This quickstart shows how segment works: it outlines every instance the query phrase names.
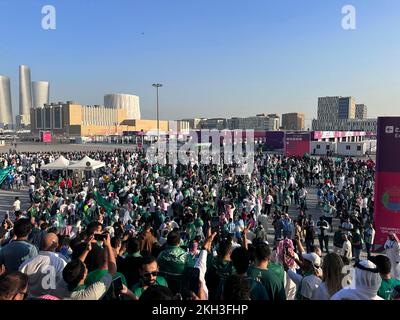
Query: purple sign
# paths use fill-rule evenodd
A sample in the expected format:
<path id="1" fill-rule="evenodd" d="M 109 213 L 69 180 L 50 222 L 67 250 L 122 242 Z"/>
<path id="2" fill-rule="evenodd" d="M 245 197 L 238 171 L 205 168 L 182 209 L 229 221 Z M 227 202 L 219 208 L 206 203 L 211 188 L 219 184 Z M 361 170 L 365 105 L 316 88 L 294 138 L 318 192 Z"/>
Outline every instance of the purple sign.
<path id="1" fill-rule="evenodd" d="M 266 151 L 284 150 L 284 132 L 280 131 L 267 131 L 266 134 L 266 140 L 265 147 Z"/>
<path id="2" fill-rule="evenodd" d="M 379 117 L 377 125 L 377 151 L 376 172 L 400 172 L 400 117 Z"/>

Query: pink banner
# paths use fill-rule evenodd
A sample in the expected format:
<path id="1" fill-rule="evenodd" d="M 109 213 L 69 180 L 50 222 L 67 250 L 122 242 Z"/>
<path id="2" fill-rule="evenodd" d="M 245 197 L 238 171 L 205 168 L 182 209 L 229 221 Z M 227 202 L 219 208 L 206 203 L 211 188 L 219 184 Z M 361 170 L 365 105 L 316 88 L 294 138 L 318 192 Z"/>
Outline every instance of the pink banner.
<path id="1" fill-rule="evenodd" d="M 374 221 L 376 233 L 375 240 L 375 245 L 383 245 L 389 232 L 393 232 L 400 236 L 400 117 L 378 117 L 377 140 L 377 149 L 376 164 L 375 187 L 374 212 Z"/>

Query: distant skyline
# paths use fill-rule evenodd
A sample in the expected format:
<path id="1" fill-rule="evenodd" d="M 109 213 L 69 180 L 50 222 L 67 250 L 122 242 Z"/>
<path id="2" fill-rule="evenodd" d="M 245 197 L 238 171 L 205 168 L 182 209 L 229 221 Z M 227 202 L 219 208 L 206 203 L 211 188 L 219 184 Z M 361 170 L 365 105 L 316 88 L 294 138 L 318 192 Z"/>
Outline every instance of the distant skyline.
<path id="1" fill-rule="evenodd" d="M 46 1 L 0 0 L 0 74 L 11 77 L 12 100 L 14 116 L 18 114 L 18 66 L 24 64 L 30 67 L 32 81 L 49 80 L 51 88 L 51 102 L 72 100 L 84 104 L 103 104 L 103 95 L 110 93 L 128 93 L 140 96 L 142 119 L 156 119 L 156 96 L 152 83 L 158 82 L 164 84 L 160 91 L 160 118 L 169 120 L 182 118 L 251 116 L 261 113 L 274 113 L 305 112 L 307 126 L 311 118 L 316 118 L 318 96 L 354 96 L 357 102 L 368 105 L 368 117 L 400 114 L 400 42 L 398 38 L 400 27 L 400 2 L 391 0 L 329 0 L 282 0 L 218 1 L 156 0 L 152 1 L 124 0 Z M 357 9 L 357 30 L 347 31 L 341 28 L 342 6 L 352 4 Z M 43 6 L 49 4 L 56 7 L 56 30 L 43 30 L 41 26 Z"/>

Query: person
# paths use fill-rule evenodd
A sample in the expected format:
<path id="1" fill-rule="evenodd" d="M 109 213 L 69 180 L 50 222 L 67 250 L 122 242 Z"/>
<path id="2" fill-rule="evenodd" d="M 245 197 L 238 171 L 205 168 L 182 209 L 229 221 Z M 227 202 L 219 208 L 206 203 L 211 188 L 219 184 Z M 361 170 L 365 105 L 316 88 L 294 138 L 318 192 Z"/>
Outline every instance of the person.
<path id="1" fill-rule="evenodd" d="M 390 259 L 391 265 L 391 277 L 400 280 L 400 244 L 396 234 L 392 233 L 390 233 L 387 240 L 384 245 L 384 248 L 389 259 Z"/>
<path id="2" fill-rule="evenodd" d="M 380 275 L 382 279 L 382 282 L 377 294 L 385 300 L 391 300 L 391 296 L 393 291 L 395 287 L 400 285 L 400 280 L 395 279 L 391 277 L 391 264 L 390 259 L 386 256 L 382 255 L 378 255 L 370 258 L 375 263 L 378 269 Z"/>
<path id="3" fill-rule="evenodd" d="M 352 284 L 350 288 L 346 287 L 340 290 L 332 296 L 330 300 L 384 300 L 376 294 L 379 289 L 382 281 L 377 266 L 372 262 L 368 260 L 361 260 L 355 264 L 355 276 L 353 280 L 356 284 Z"/>
<path id="4" fill-rule="evenodd" d="M 30 220 L 25 218 L 21 218 L 15 222 L 13 231 L 15 240 L 13 240 L 2 248 L 0 251 L 0 266 L 4 265 L 8 273 L 18 271 L 20 265 L 31 258 L 36 257 L 38 254 L 36 247 L 28 242 L 28 237 L 32 229 L 32 225 Z"/>
<path id="5" fill-rule="evenodd" d="M 111 285 L 113 278 L 117 272 L 116 262 L 110 240 L 110 236 L 107 234 L 103 242 L 104 246 L 103 255 L 104 253 L 104 264 L 99 268 L 102 270 L 107 270 L 107 271 L 100 280 L 88 286 L 85 285 L 85 281 L 88 274 L 88 269 L 85 264 L 85 260 L 92 248 L 93 241 L 95 241 L 93 235 L 86 240 L 86 246 L 83 252 L 79 257 L 79 259 L 74 259 L 66 265 L 63 271 L 63 279 L 65 284 L 58 286 L 55 296 L 59 297 L 66 300 L 99 300 L 104 297 Z M 134 295 L 124 285 L 121 294 L 132 297 Z"/>
<path id="6" fill-rule="evenodd" d="M 344 240 L 343 239 L 343 234 L 341 226 L 339 226 L 338 230 L 334 233 L 333 240 L 333 252 L 339 254 L 341 254 L 342 249 Z"/>
<path id="7" fill-rule="evenodd" d="M 328 300 L 337 292 L 342 289 L 342 281 L 344 276 L 343 271 L 344 264 L 343 261 L 339 255 L 335 253 L 328 253 L 325 257 L 322 264 L 322 283 L 318 287 L 313 293 L 311 300 Z"/>
<path id="8" fill-rule="evenodd" d="M 367 226 L 364 231 L 364 240 L 368 259 L 370 259 L 371 255 L 371 250 L 372 246 L 374 243 L 375 235 L 375 231 L 372 223 L 368 223 Z"/>
<path id="9" fill-rule="evenodd" d="M 20 202 L 19 197 L 15 197 L 15 200 L 13 204 L 13 208 L 14 214 L 16 217 L 20 215 L 21 207 L 21 200 Z"/>
<path id="10" fill-rule="evenodd" d="M 28 283 L 28 276 L 18 271 L 0 275 L 0 300 L 23 300 L 27 297 Z"/>
<path id="11" fill-rule="evenodd" d="M 360 260 L 360 256 L 362 248 L 362 240 L 360 232 L 361 231 L 357 228 L 356 228 L 352 238 L 352 246 L 354 254 L 355 262 L 357 262 Z"/>
<path id="12" fill-rule="evenodd" d="M 325 245 L 325 249 L 326 253 L 329 253 L 329 249 L 328 245 L 329 241 L 328 231 L 329 227 L 329 223 L 321 216 L 319 221 L 317 223 L 317 233 L 320 245 L 321 251 L 324 252 L 324 243 Z"/>
<path id="13" fill-rule="evenodd" d="M 268 296 L 268 300 L 273 301 L 286 300 L 286 296 L 285 291 L 283 285 L 283 281 L 280 280 L 275 273 L 268 268 L 271 255 L 271 251 L 268 245 L 264 243 L 258 243 L 255 247 L 255 264 L 252 266 L 250 266 L 247 272 L 248 276 L 256 280 L 261 282 L 264 286 L 267 292 Z"/>
<path id="14" fill-rule="evenodd" d="M 216 300 L 217 292 L 220 280 L 226 280 L 233 272 L 233 265 L 231 260 L 232 246 L 232 242 L 227 239 L 221 241 L 218 243 L 217 256 L 214 257 L 210 254 L 207 263 L 207 268 L 205 277 L 209 292 L 209 296 L 211 300 Z"/>
<path id="15" fill-rule="evenodd" d="M 312 298 L 314 291 L 318 288 L 322 281 L 320 277 L 317 276 L 320 274 L 321 259 L 316 253 L 312 252 L 313 253 L 303 253 L 302 256 L 303 260 L 302 269 L 302 275 L 298 274 L 288 267 L 288 265 L 283 260 L 285 270 L 288 274 L 291 279 L 296 283 L 297 287 L 296 296 L 296 300 L 309 300 Z"/>
<path id="16" fill-rule="evenodd" d="M 268 300 L 269 296 L 264 286 L 259 282 L 248 276 L 247 271 L 249 267 L 250 263 L 250 258 L 248 250 L 243 247 L 238 247 L 233 250 L 231 257 L 233 265 L 236 271 L 236 275 L 241 278 L 242 284 L 246 282 L 245 286 L 249 288 L 250 292 L 250 300 Z M 226 283 L 226 280 L 221 280 L 218 290 L 217 299 L 219 300 L 224 298 L 224 292 L 227 297 L 227 291 L 225 287 Z"/>
<path id="17" fill-rule="evenodd" d="M 265 202 L 265 213 L 268 217 L 270 215 L 272 204 L 274 201 L 273 197 L 270 192 L 269 192 L 266 197 Z"/>
<path id="18" fill-rule="evenodd" d="M 341 252 L 341 256 L 345 257 L 350 260 L 352 260 L 352 246 L 347 234 L 343 234 L 342 236 L 343 242 L 342 250 Z"/>
<path id="19" fill-rule="evenodd" d="M 167 244 L 165 249 L 158 255 L 157 262 L 161 273 L 166 279 L 170 287 L 173 292 L 178 292 L 180 287 L 180 283 L 188 262 L 188 253 L 180 247 L 181 239 L 180 235 L 178 231 L 171 231 L 167 237 Z"/>
<path id="20" fill-rule="evenodd" d="M 140 274 L 140 278 L 139 282 L 134 285 L 131 290 L 136 297 L 140 298 L 143 293 L 151 286 L 155 285 L 168 287 L 167 282 L 163 276 L 159 276 L 159 272 L 158 265 L 156 259 L 152 256 L 148 255 L 143 257 L 141 261 Z"/>
<path id="21" fill-rule="evenodd" d="M 140 246 L 138 238 L 129 238 L 127 246 L 127 250 L 126 248 L 127 253 L 117 266 L 119 271 L 125 276 L 127 282 L 127 286 L 130 288 L 140 280 L 140 274 L 139 270 L 141 266 L 142 262 L 142 256 L 140 253 Z"/>
<path id="22" fill-rule="evenodd" d="M 245 278 L 239 275 L 234 274 L 229 276 L 228 276 L 225 282 L 224 289 L 222 296 L 222 300 L 233 301 L 238 301 L 251 300 L 251 291 L 250 282 Z"/>
<path id="23" fill-rule="evenodd" d="M 151 254 L 151 251 L 153 247 L 154 243 L 158 242 L 157 241 L 157 240 L 153 234 L 152 232 L 152 228 L 150 224 L 146 224 L 144 230 L 143 234 L 141 234 L 139 239 L 140 243 L 140 251 L 143 253 Z"/>
<path id="24" fill-rule="evenodd" d="M 20 266 L 19 270 L 28 276 L 29 281 L 28 292 L 28 298 L 33 298 L 48 294 L 53 290 L 55 290 L 57 285 L 62 279 L 62 272 L 67 263 L 64 258 L 54 251 L 58 248 L 58 238 L 56 234 L 52 233 L 47 233 L 42 241 L 41 250 L 36 257 L 34 257 L 26 261 Z"/>
<path id="25" fill-rule="evenodd" d="M 311 248 L 314 244 L 315 237 L 314 222 L 312 219 L 311 215 L 310 215 L 306 223 L 305 230 L 305 238 L 306 248 L 307 252 L 311 252 Z"/>

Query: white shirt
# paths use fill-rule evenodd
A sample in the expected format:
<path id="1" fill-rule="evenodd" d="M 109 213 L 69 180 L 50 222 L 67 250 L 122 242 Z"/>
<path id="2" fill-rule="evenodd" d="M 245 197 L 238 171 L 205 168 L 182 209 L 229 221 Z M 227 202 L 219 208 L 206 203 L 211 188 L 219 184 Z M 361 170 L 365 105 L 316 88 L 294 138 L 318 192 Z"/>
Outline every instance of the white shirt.
<path id="1" fill-rule="evenodd" d="M 311 299 L 313 295 L 313 292 L 318 288 L 322 281 L 320 278 L 314 275 L 311 275 L 304 277 L 298 274 L 292 270 L 288 268 L 288 274 L 291 280 L 296 283 L 298 289 L 301 283 L 301 290 L 300 294 L 304 297 L 308 299 Z"/>
<path id="2" fill-rule="evenodd" d="M 343 243 L 342 252 L 341 254 L 349 259 L 353 258 L 352 257 L 352 246 L 350 241 L 348 240 L 347 240 Z"/>
<path id="3" fill-rule="evenodd" d="M 21 204 L 20 200 L 15 200 L 17 201 L 14 201 L 13 205 L 14 211 L 20 211 L 21 207 L 20 208 Z"/>

